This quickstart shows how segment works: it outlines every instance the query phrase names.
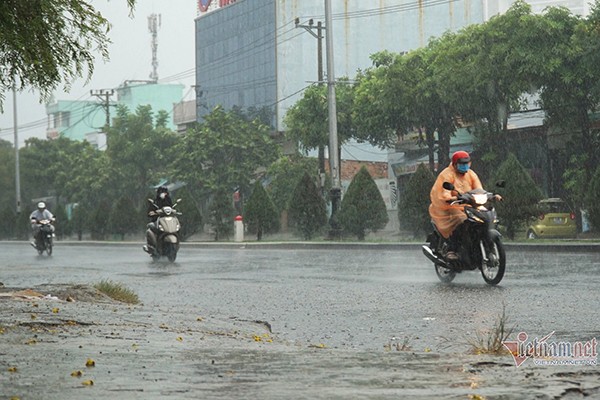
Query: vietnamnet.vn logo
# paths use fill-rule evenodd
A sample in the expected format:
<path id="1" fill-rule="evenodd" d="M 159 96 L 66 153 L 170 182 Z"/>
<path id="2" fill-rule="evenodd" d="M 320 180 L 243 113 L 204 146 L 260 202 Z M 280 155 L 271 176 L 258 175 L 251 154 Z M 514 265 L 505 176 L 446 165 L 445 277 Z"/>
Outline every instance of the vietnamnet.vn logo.
<path id="1" fill-rule="evenodd" d="M 203 12 L 207 11 L 209 7 L 213 0 L 198 0 L 198 8 Z M 236 0 L 219 0 L 215 0 L 216 3 L 218 1 L 218 5 L 219 7 L 223 7 L 227 5 L 232 4 L 236 2 Z"/>
<path id="2" fill-rule="evenodd" d="M 541 338 L 536 337 L 532 340 L 528 340 L 529 336 L 524 332 L 518 333 L 516 341 L 510 341 L 506 340 L 501 343 L 511 352 L 516 366 L 518 367 L 523 364 L 526 360 L 531 358 L 536 365 L 597 365 L 597 343 L 596 338 L 583 342 L 582 341 L 570 342 L 558 342 L 549 340 L 555 333 L 554 331 L 549 334 Z"/>

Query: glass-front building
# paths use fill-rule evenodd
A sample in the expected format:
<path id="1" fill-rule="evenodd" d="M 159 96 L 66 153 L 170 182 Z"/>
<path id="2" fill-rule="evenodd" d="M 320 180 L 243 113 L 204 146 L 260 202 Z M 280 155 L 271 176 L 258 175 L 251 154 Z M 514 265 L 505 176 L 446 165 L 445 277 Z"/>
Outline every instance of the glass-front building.
<path id="1" fill-rule="evenodd" d="M 316 27 L 319 21 L 325 26 L 324 1 L 286 0 L 236 0 L 225 5 L 217 6 L 201 14 L 196 20 L 196 59 L 197 113 L 199 120 L 218 104 L 227 109 L 237 106 L 243 109 L 272 106 L 274 125 L 278 131 L 284 131 L 283 118 L 287 109 L 301 98 L 304 88 L 318 80 L 318 43 Z M 429 38 L 442 35 L 446 30 L 455 30 L 470 24 L 483 22 L 485 1 L 459 0 L 450 2 L 403 0 L 386 0 L 340 1 L 332 0 L 332 8 L 334 77 L 354 78 L 358 71 L 371 66 L 370 55 L 384 50 L 399 53 L 426 45 Z M 322 39 L 322 65 L 326 77 L 326 44 Z M 309 26 L 312 20 L 312 35 L 302 25 Z M 212 2 L 203 0 L 203 4 Z"/>

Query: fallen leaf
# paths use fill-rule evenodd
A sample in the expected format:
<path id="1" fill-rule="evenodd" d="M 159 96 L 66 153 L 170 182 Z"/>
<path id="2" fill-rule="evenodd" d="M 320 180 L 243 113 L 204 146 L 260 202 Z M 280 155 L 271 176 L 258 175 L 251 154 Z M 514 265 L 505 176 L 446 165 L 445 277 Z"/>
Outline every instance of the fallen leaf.
<path id="1" fill-rule="evenodd" d="M 84 373 L 80 370 L 76 370 L 75 372 L 74 370 L 71 374 L 72 377 L 81 377 L 83 374 Z"/>
<path id="2" fill-rule="evenodd" d="M 12 366 L 14 367 L 10 367 L 9 366 L 8 371 L 13 373 L 17 372 L 17 367 L 16 367 Z"/>
<path id="3" fill-rule="evenodd" d="M 95 384 L 94 383 L 93 380 L 85 380 L 87 381 L 83 381 L 82 384 L 83 385 L 87 386 L 91 386 Z"/>
<path id="4" fill-rule="evenodd" d="M 59 313 L 59 308 L 56 307 L 52 309 L 52 312 L 56 314 L 57 313 Z"/>
<path id="5" fill-rule="evenodd" d="M 89 358 L 88 359 L 86 362 L 86 367 L 95 367 L 95 361 L 93 359 Z"/>
<path id="6" fill-rule="evenodd" d="M 32 320 L 37 318 L 36 314 L 31 314 L 31 318 Z"/>
<path id="7" fill-rule="evenodd" d="M 184 339 L 180 336 L 176 338 L 177 341 L 182 342 L 183 340 Z"/>

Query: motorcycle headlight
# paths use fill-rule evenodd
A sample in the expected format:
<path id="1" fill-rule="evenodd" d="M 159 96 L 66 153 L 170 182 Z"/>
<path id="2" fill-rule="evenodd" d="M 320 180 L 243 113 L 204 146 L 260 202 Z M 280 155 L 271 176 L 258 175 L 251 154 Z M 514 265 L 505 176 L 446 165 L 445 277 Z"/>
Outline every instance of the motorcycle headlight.
<path id="1" fill-rule="evenodd" d="M 161 225 L 159 225 L 159 229 L 160 231 L 164 231 L 164 227 Z"/>
<path id="2" fill-rule="evenodd" d="M 466 211 L 467 214 L 469 218 L 473 219 L 475 221 L 480 223 L 484 223 L 485 221 L 478 216 L 477 216 L 473 210 L 467 208 Z"/>
<path id="3" fill-rule="evenodd" d="M 487 194 L 473 194 L 473 198 L 476 204 L 481 205 L 485 204 L 487 201 Z"/>

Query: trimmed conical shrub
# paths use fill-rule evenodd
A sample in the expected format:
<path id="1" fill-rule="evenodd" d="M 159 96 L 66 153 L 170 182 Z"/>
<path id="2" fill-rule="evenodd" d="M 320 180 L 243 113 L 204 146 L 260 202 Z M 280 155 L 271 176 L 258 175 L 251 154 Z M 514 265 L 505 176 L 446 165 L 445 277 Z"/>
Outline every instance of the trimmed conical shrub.
<path id="1" fill-rule="evenodd" d="M 529 174 L 518 160 L 515 155 L 511 153 L 503 163 L 498 168 L 494 176 L 494 181 L 505 181 L 505 189 L 496 190 L 503 196 L 503 201 L 496 204 L 496 206 L 500 222 L 506 229 L 506 234 L 510 239 L 514 239 L 517 229 L 526 224 L 538 214 L 538 203 L 543 197 L 542 193 Z M 487 190 L 494 191 L 495 188 L 491 187 Z"/>
<path id="2" fill-rule="evenodd" d="M 327 224 L 327 215 L 325 203 L 317 187 L 308 174 L 305 173 L 295 188 L 289 206 L 289 216 L 296 228 L 305 240 L 309 240 Z"/>
<path id="3" fill-rule="evenodd" d="M 429 168 L 424 164 L 419 164 L 415 172 L 410 179 L 401 195 L 398 207 L 398 214 L 401 230 L 412 232 L 415 237 L 422 235 L 431 230 L 431 219 L 429 214 L 430 196 L 431 189 L 435 181 L 435 177 Z"/>
<path id="4" fill-rule="evenodd" d="M 364 240 L 367 231 L 376 231 L 385 227 L 389 219 L 387 213 L 385 203 L 377 186 L 364 165 L 355 176 L 350 184 L 341 204 L 341 208 L 338 213 L 338 219 L 343 230 L 348 233 L 356 236 L 360 240 Z"/>
<path id="5" fill-rule="evenodd" d="M 256 234 L 259 241 L 262 239 L 263 234 L 270 233 L 277 231 L 279 227 L 278 213 L 272 200 L 264 188 L 261 182 L 257 181 L 254 186 L 252 193 L 245 206 L 244 220 L 247 225 L 249 231 Z"/>

